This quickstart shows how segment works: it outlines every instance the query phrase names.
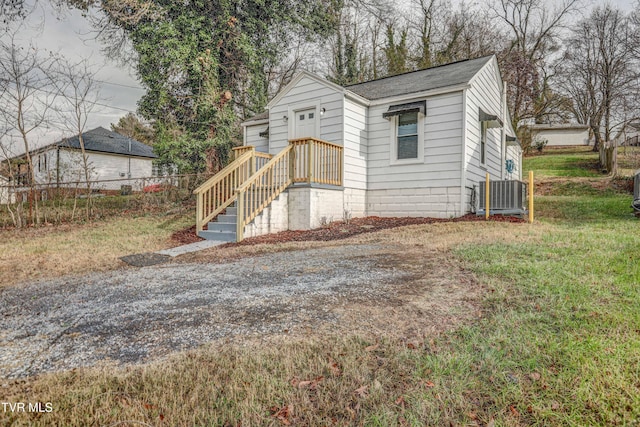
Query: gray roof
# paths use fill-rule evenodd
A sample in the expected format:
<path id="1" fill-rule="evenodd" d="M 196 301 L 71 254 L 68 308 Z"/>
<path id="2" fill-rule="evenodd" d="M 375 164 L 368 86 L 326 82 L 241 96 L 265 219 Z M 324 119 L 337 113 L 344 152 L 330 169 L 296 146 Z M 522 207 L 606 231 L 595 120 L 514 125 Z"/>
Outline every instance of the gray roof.
<path id="1" fill-rule="evenodd" d="M 250 122 L 257 121 L 265 120 L 269 118 L 269 113 L 268 111 L 264 111 L 264 112 L 257 114 L 247 119 L 246 119 L 244 123 Z"/>
<path id="2" fill-rule="evenodd" d="M 491 55 L 474 59 L 466 60 L 397 75 L 352 85 L 344 86 L 347 90 L 369 100 L 375 100 L 390 97 L 404 95 L 464 84 L 468 83 L 495 55 Z M 269 113 L 265 111 L 244 121 L 246 123 L 268 119 Z"/>
<path id="3" fill-rule="evenodd" d="M 99 126 L 98 128 L 82 133 L 85 150 L 99 152 L 110 153 L 131 156 L 154 158 L 158 157 L 153 151 L 152 147 L 135 140 L 122 135 L 116 132 L 110 131 Z M 63 147 L 68 147 L 76 149 L 81 149 L 78 135 L 72 137 L 63 139 L 63 140 L 52 145 Z"/>
<path id="4" fill-rule="evenodd" d="M 474 59 L 461 61 L 444 65 L 387 77 L 362 83 L 346 86 L 346 89 L 366 99 L 373 100 L 389 97 L 403 95 L 468 83 L 479 70 L 490 61 L 493 55 Z"/>

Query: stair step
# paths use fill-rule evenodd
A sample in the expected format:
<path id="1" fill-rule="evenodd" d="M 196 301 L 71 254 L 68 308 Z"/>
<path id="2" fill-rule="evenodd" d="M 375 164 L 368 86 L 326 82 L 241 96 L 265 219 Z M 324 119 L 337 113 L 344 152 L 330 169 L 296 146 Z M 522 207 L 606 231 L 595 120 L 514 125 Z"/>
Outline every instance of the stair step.
<path id="1" fill-rule="evenodd" d="M 236 224 L 235 220 L 232 222 L 224 222 L 220 221 L 220 217 L 218 222 L 209 222 L 208 225 L 208 230 L 210 231 L 227 232 L 235 232 L 236 230 Z"/>
<path id="2" fill-rule="evenodd" d="M 217 218 L 217 222 L 220 223 L 229 223 L 236 224 L 237 218 L 238 217 L 234 214 L 235 215 L 224 214 L 226 215 L 219 215 Z"/>
<path id="3" fill-rule="evenodd" d="M 198 231 L 198 236 L 203 238 L 207 240 L 212 240 L 228 242 L 236 242 L 236 232 L 228 232 L 208 230 L 204 230 L 199 232 Z"/>
<path id="4" fill-rule="evenodd" d="M 237 213 L 237 208 L 234 206 L 235 204 L 231 206 L 226 208 L 226 215 L 236 215 Z"/>

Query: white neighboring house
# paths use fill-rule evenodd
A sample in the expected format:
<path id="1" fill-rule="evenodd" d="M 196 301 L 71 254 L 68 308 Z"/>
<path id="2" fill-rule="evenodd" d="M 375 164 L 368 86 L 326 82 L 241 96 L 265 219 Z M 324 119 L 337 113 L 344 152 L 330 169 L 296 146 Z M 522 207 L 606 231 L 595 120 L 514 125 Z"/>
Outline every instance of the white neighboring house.
<path id="1" fill-rule="evenodd" d="M 547 140 L 547 147 L 560 146 L 586 146 L 590 144 L 589 129 L 588 125 L 576 124 L 535 124 L 529 126 L 531 133 L 531 138 L 532 144 L 535 144 L 536 139 Z"/>
<path id="2" fill-rule="evenodd" d="M 153 161 L 157 156 L 153 151 L 152 147 L 112 131 L 99 127 L 82 134 L 92 188 L 103 190 L 120 190 L 122 185 L 131 185 L 133 189 L 140 190 L 143 184 L 141 178 L 152 177 Z M 76 135 L 30 152 L 37 184 L 44 184 L 55 187 L 62 187 L 85 186 L 85 170 L 79 138 Z M 22 176 L 18 176 L 18 184 L 26 184 L 26 174 L 22 172 Z"/>
<path id="3" fill-rule="evenodd" d="M 309 150 L 325 141 L 342 150 L 338 167 L 342 185 L 326 185 L 309 179 L 306 184 L 295 178 L 299 164 L 291 163 L 293 182 L 266 208 L 245 227 L 238 221 L 235 225 L 243 230 L 241 236 L 226 233 L 229 240 L 288 229 L 306 229 L 318 227 L 327 220 L 339 220 L 346 216 L 403 216 L 447 218 L 461 216 L 472 211 L 475 189 L 488 172 L 494 180 L 521 179 L 522 150 L 515 137 L 506 103 L 506 89 L 501 77 L 496 57 L 492 55 L 343 87 L 309 72 L 300 72 L 268 104 L 267 111 L 244 122 L 244 145 L 274 156 L 301 140 L 318 141 L 316 145 L 308 144 Z M 204 194 L 208 189 L 204 185 L 196 191 L 202 203 L 197 215 L 197 224 L 200 236 L 217 240 L 223 236 L 216 233 L 216 223 L 209 223 L 209 231 L 200 231 L 200 225 L 221 209 L 205 205 L 211 198 Z M 307 155 L 298 150 L 296 160 L 302 156 L 310 164 L 323 162 L 322 154 Z M 233 201 L 234 194 L 220 206 Z M 225 218 L 229 223 L 237 219 Z"/>

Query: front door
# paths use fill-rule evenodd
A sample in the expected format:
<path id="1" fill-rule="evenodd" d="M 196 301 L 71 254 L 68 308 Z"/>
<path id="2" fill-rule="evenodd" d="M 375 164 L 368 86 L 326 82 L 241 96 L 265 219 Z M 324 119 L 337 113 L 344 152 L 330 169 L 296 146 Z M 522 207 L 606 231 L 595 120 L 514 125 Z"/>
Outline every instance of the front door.
<path id="1" fill-rule="evenodd" d="M 313 137 L 317 137 L 316 132 L 317 126 L 316 128 L 317 119 L 316 108 L 301 110 L 295 112 L 294 133 L 294 138 Z"/>

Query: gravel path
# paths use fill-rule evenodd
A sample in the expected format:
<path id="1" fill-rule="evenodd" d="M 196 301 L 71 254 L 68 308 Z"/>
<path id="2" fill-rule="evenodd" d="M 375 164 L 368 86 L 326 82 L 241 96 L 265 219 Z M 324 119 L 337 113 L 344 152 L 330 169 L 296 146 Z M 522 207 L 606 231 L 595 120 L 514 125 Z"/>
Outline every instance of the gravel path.
<path id="1" fill-rule="evenodd" d="M 256 256 L 225 264 L 170 264 L 29 283 L 2 289 L 0 295 L 0 377 L 13 378 L 95 364 L 104 361 L 135 363 L 152 360 L 172 352 L 196 347 L 204 343 L 235 336 L 258 336 L 337 322 L 347 306 L 386 300 L 394 296 L 393 283 L 416 272 L 407 272 L 389 259 L 394 256 L 386 247 L 372 245 L 346 245 L 341 246 Z"/>

